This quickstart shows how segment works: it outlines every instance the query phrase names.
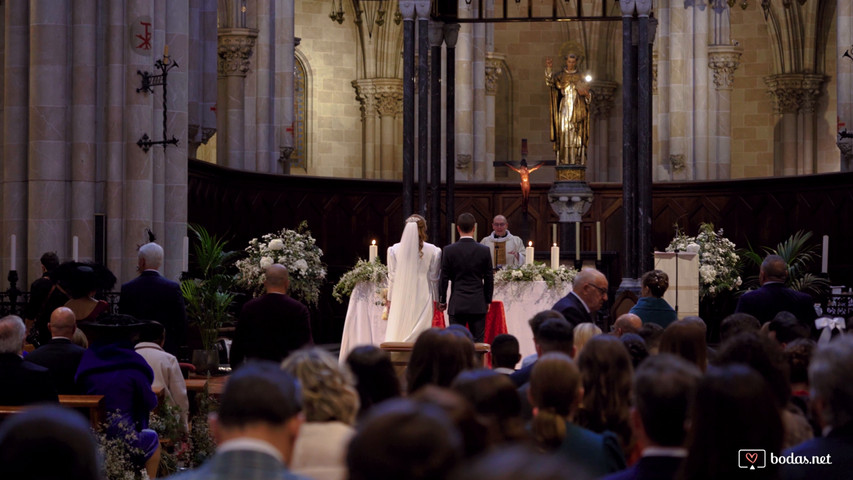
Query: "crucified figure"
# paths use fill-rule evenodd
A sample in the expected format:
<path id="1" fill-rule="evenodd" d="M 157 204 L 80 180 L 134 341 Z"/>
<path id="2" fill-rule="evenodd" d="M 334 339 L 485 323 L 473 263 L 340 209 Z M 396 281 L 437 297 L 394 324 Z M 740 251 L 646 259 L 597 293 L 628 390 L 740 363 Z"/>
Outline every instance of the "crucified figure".
<path id="1" fill-rule="evenodd" d="M 526 159 L 521 159 L 520 168 L 517 168 L 510 164 L 506 163 L 508 167 L 520 175 L 521 183 L 520 182 L 523 199 L 523 211 L 527 212 L 527 207 L 530 190 L 529 174 L 538 169 L 545 163 L 543 162 L 538 164 L 532 168 L 528 168 L 526 161 Z"/>

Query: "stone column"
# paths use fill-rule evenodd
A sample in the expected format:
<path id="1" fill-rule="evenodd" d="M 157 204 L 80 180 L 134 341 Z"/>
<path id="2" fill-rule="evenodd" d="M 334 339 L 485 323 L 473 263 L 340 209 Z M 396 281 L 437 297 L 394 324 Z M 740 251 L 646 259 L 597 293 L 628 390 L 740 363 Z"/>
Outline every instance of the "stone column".
<path id="1" fill-rule="evenodd" d="M 415 129 L 415 93 L 414 89 L 415 23 L 416 0 L 400 0 L 399 9 L 403 18 L 403 110 L 404 114 L 403 125 L 403 160 L 402 171 L 403 189 L 402 214 L 405 219 L 414 212 L 414 171 L 415 151 L 414 147 Z"/>
<path id="2" fill-rule="evenodd" d="M 635 136 L 636 128 L 636 60 L 633 50 L 633 18 L 636 8 L 636 0 L 620 0 L 622 19 L 622 87 L 623 121 L 622 129 L 623 141 L 622 161 L 623 165 L 623 200 L 622 207 L 624 220 L 623 225 L 623 277 L 619 287 L 619 291 L 630 290 L 635 291 L 639 289 L 637 266 L 637 220 L 636 216 L 637 168 Z"/>
<path id="3" fill-rule="evenodd" d="M 840 133 L 853 133 L 853 2 L 846 0 L 836 0 L 836 56 L 837 60 L 836 67 L 836 80 L 838 131 L 837 142 L 840 152 L 841 171 L 853 171 L 853 137 L 843 137 Z M 846 51 L 849 57 L 843 56 Z"/>
<path id="4" fill-rule="evenodd" d="M 360 102 L 360 107 L 362 123 L 362 158 L 365 160 L 362 168 L 362 178 L 372 179 L 377 178 L 376 153 L 376 147 L 374 139 L 377 137 L 376 126 L 377 115 L 376 94 L 376 88 L 371 79 L 352 80 L 352 84 L 356 91 L 356 99 Z"/>
<path id="5" fill-rule="evenodd" d="M 218 73 L 220 82 L 217 105 L 217 132 L 217 163 L 230 168 L 241 169 L 245 168 L 245 133 L 244 126 L 246 113 L 244 104 L 245 80 L 248 71 L 257 33 L 255 29 L 239 28 L 220 28 L 218 35 Z"/>
<path id="6" fill-rule="evenodd" d="M 486 181 L 494 181 L 495 143 L 495 98 L 505 56 L 494 52 L 488 52 L 486 56 L 485 73 L 485 134 L 485 159 Z"/>
<path id="7" fill-rule="evenodd" d="M 417 158 L 418 166 L 418 205 L 414 210 L 426 217 L 428 182 L 428 167 L 429 159 L 428 155 L 429 139 L 429 89 L 430 85 L 429 64 L 429 2 L 419 2 L 416 6 L 418 29 L 418 78 L 417 82 L 418 92 L 418 154 Z"/>
<path id="8" fill-rule="evenodd" d="M 774 101 L 774 113 L 781 118 L 781 131 L 776 135 L 774 152 L 776 157 L 774 161 L 774 175 L 784 175 L 788 176 L 797 174 L 797 116 L 802 97 L 801 87 L 802 81 L 801 75 L 795 74 L 780 74 L 767 77 L 764 80 Z"/>
<path id="9" fill-rule="evenodd" d="M 38 259 L 43 252 L 56 250 L 62 260 L 68 258 L 72 241 L 68 227 L 67 178 L 68 147 L 66 107 L 70 102 L 66 46 L 65 42 L 56 42 L 57 38 L 67 38 L 69 1 L 32 0 L 30 4 L 30 46 L 28 135 L 29 139 L 28 191 L 27 202 L 28 219 L 27 248 L 29 277 L 34 279 L 38 272 Z"/>
<path id="10" fill-rule="evenodd" d="M 825 79 L 824 75 L 814 74 L 804 74 L 802 86 L 802 101 L 800 111 L 802 118 L 802 131 L 800 137 L 802 148 L 802 155 L 798 164 L 798 174 L 809 174 L 818 173 L 818 168 L 816 154 L 817 147 L 816 114 L 816 107 L 821 95 L 822 86 Z"/>
<path id="11" fill-rule="evenodd" d="M 428 217 L 430 238 L 437 239 L 440 231 L 441 222 L 440 217 L 441 211 L 440 195 L 441 173 L 441 111 L 442 107 L 441 96 L 441 79 L 442 61 L 441 48 L 444 36 L 444 24 L 440 22 L 431 22 L 429 32 L 431 52 L 430 95 L 430 210 Z"/>
<path id="12" fill-rule="evenodd" d="M 2 170 L 2 184 L 0 188 L 1 204 L 0 227 L 2 251 L 0 258 L 6 259 L 0 274 L 1 289 L 5 291 L 6 273 L 11 269 L 10 248 L 11 235 L 16 235 L 16 269 L 19 273 L 18 289 L 25 290 L 29 279 L 36 278 L 27 274 L 38 275 L 38 258 L 43 252 L 28 254 L 27 221 L 27 169 L 29 110 L 28 104 L 29 94 L 28 74 L 29 58 L 29 2 L 5 2 L 2 6 L 4 10 L 3 95 L 3 137 L 1 166 Z"/>
<path id="13" fill-rule="evenodd" d="M 445 131 L 446 142 L 445 147 L 445 180 L 446 188 L 445 223 L 447 235 L 445 242 L 449 244 L 452 236 L 451 224 L 456 222 L 455 202 L 454 195 L 455 190 L 456 134 L 455 118 L 456 62 L 455 57 L 460 24 L 445 24 L 444 33 L 446 49 L 446 68 Z"/>
<path id="14" fill-rule="evenodd" d="M 486 54 L 486 24 L 478 23 L 473 25 L 472 38 L 472 61 L 473 111 L 473 171 L 474 175 L 472 179 L 478 181 L 494 181 L 494 168 L 492 163 L 487 161 L 488 152 L 487 141 L 486 99 L 485 76 Z"/>
<path id="15" fill-rule="evenodd" d="M 460 25 L 457 42 L 455 71 L 456 75 L 455 89 L 457 93 L 455 114 L 456 118 L 456 175 L 462 180 L 475 180 L 475 170 L 471 160 L 474 153 L 474 92 L 475 88 L 474 79 L 474 53 L 473 24 L 467 23 Z M 460 18 L 470 18 L 474 16 L 475 2 L 468 3 L 464 0 L 458 0 L 458 14 Z"/>
<path id="16" fill-rule="evenodd" d="M 296 47 L 294 17 L 294 6 L 295 2 L 286 0 L 276 0 L 275 17 L 276 45 L 275 73 L 276 95 L 276 121 L 279 125 L 276 136 L 279 149 L 278 165 L 275 171 L 290 174 L 289 158 L 294 148 L 294 134 L 293 130 L 295 125 L 294 106 L 294 86 L 295 52 Z"/>
<path id="17" fill-rule="evenodd" d="M 379 155 L 375 168 L 378 172 L 375 178 L 390 179 L 399 178 L 398 173 L 402 171 L 402 161 L 397 149 L 399 144 L 399 124 L 398 119 L 403 111 L 403 83 L 401 79 L 393 78 L 384 78 L 380 79 L 373 79 L 373 83 L 376 87 L 375 92 L 376 97 L 375 102 L 380 121 L 379 130 L 379 142 L 380 148 Z"/>
<path id="18" fill-rule="evenodd" d="M 692 141 L 694 145 L 693 154 L 694 175 L 693 180 L 710 180 L 709 137 L 709 127 L 708 123 L 709 115 L 708 100 L 711 93 L 709 88 L 707 67 L 708 61 L 709 10 L 703 7 L 703 0 L 696 0 L 695 5 L 687 11 L 691 17 L 692 33 L 692 58 L 690 59 L 692 72 L 692 84 L 689 89 L 692 99 Z"/>
<path id="19" fill-rule="evenodd" d="M 609 174 L 618 167 L 618 162 L 614 159 L 611 163 L 609 144 L 610 117 L 614 102 L 614 97 L 618 84 L 614 82 L 605 80 L 592 80 L 590 88 L 592 92 L 591 117 L 594 125 L 590 142 L 592 154 L 589 161 L 593 168 L 591 170 L 588 165 L 587 174 L 592 174 L 590 180 L 598 182 L 611 181 L 617 181 L 618 177 L 612 178 Z"/>
<path id="20" fill-rule="evenodd" d="M 106 179 L 104 200 L 105 204 L 107 242 L 107 266 L 120 280 L 127 280 L 135 271 L 132 265 L 124 266 L 124 225 L 123 221 L 124 205 L 125 125 L 124 103 L 125 87 L 125 52 L 133 49 L 126 39 L 130 29 L 124 14 L 124 5 L 119 2 L 109 2 L 107 9 L 106 37 L 115 41 L 105 42 L 105 75 L 106 79 L 105 106 L 105 173 Z"/>
<path id="21" fill-rule="evenodd" d="M 709 61 L 708 66 L 713 70 L 713 81 L 715 88 L 715 101 L 716 109 L 713 116 L 714 122 L 712 157 L 715 164 L 710 173 L 710 177 L 714 179 L 729 179 L 731 175 L 731 94 L 734 72 L 738 68 L 742 48 L 730 45 L 711 45 L 709 49 Z"/>

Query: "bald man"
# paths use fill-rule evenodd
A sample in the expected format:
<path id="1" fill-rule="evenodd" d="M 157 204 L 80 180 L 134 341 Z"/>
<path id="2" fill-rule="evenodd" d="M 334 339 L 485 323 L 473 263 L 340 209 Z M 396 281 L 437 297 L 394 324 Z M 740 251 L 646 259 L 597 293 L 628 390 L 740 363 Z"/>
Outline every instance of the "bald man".
<path id="1" fill-rule="evenodd" d="M 560 312 L 574 326 L 586 322 L 595 323 L 597 313 L 607 300 L 609 284 L 604 274 L 594 268 L 584 268 L 578 273 L 573 281 L 571 292 L 557 302 L 551 309 Z"/>
<path id="2" fill-rule="evenodd" d="M 44 367 L 49 370 L 53 379 L 54 386 L 58 394 L 79 394 L 75 386 L 74 377 L 85 349 L 73 343 L 72 339 L 76 330 L 76 319 L 73 311 L 65 307 L 59 307 L 52 312 L 49 319 L 48 328 L 51 333 L 51 340 L 28 355 L 25 360 Z"/>
<path id="3" fill-rule="evenodd" d="M 788 276 L 788 266 L 784 259 L 777 255 L 768 255 L 761 264 L 759 276 L 760 288 L 746 293 L 741 296 L 735 309 L 735 313 L 746 313 L 754 316 L 763 324 L 770 321 L 781 311 L 787 311 L 793 314 L 802 323 L 814 329 L 814 321 L 817 317 L 814 308 L 814 299 L 808 294 L 796 291 L 785 286 Z"/>
<path id="4" fill-rule="evenodd" d="M 613 325 L 612 332 L 615 336 L 620 337 L 624 334 L 629 333 L 637 334 L 642 326 L 643 324 L 642 320 L 637 314 L 627 313 L 619 316 Z"/>
<path id="5" fill-rule="evenodd" d="M 246 303 L 240 313 L 232 345 L 230 363 L 235 368 L 248 359 L 260 359 L 280 362 L 293 351 L 313 343 L 309 311 L 305 306 L 287 295 L 290 284 L 288 271 L 283 265 L 274 264 L 265 271 L 265 294 Z"/>
<path id="6" fill-rule="evenodd" d="M 523 265 L 525 261 L 525 250 L 523 241 L 518 237 L 511 234 L 508 229 L 508 220 L 502 215 L 496 215 L 493 220 L 493 232 L 489 235 L 483 238 L 480 243 L 489 247 L 490 249 L 493 267 L 506 266 L 514 266 Z M 505 258 L 495 258 L 495 243 L 503 243 L 505 248 Z"/>

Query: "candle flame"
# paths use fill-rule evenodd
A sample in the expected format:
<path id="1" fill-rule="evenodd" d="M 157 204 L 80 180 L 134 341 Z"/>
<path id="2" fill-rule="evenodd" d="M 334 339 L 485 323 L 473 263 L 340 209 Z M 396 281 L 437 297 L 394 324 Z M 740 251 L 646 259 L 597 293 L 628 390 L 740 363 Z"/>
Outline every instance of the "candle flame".
<path id="1" fill-rule="evenodd" d="M 553 246 L 556 247 L 557 247 L 557 243 L 554 243 Z"/>
<path id="2" fill-rule="evenodd" d="M 528 244 L 529 247 L 532 247 L 532 241 L 529 241 Z"/>
<path id="3" fill-rule="evenodd" d="M 376 241 L 375 239 L 373 240 L 372 241 L 371 245 L 376 245 Z"/>

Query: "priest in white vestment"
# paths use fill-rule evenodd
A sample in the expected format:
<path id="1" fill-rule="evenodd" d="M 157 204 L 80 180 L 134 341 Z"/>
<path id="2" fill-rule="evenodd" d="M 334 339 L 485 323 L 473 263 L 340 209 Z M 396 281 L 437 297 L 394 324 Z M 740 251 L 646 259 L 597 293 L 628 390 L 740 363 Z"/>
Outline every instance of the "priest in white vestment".
<path id="1" fill-rule="evenodd" d="M 520 238 L 511 234 L 508 229 L 508 223 L 506 219 L 503 215 L 498 215 L 494 218 L 492 226 L 494 230 L 491 234 L 483 238 L 480 243 L 490 248 L 494 268 L 501 266 L 519 266 L 525 263 L 524 244 Z M 495 259 L 495 243 L 502 243 L 506 254 L 504 259 Z"/>

